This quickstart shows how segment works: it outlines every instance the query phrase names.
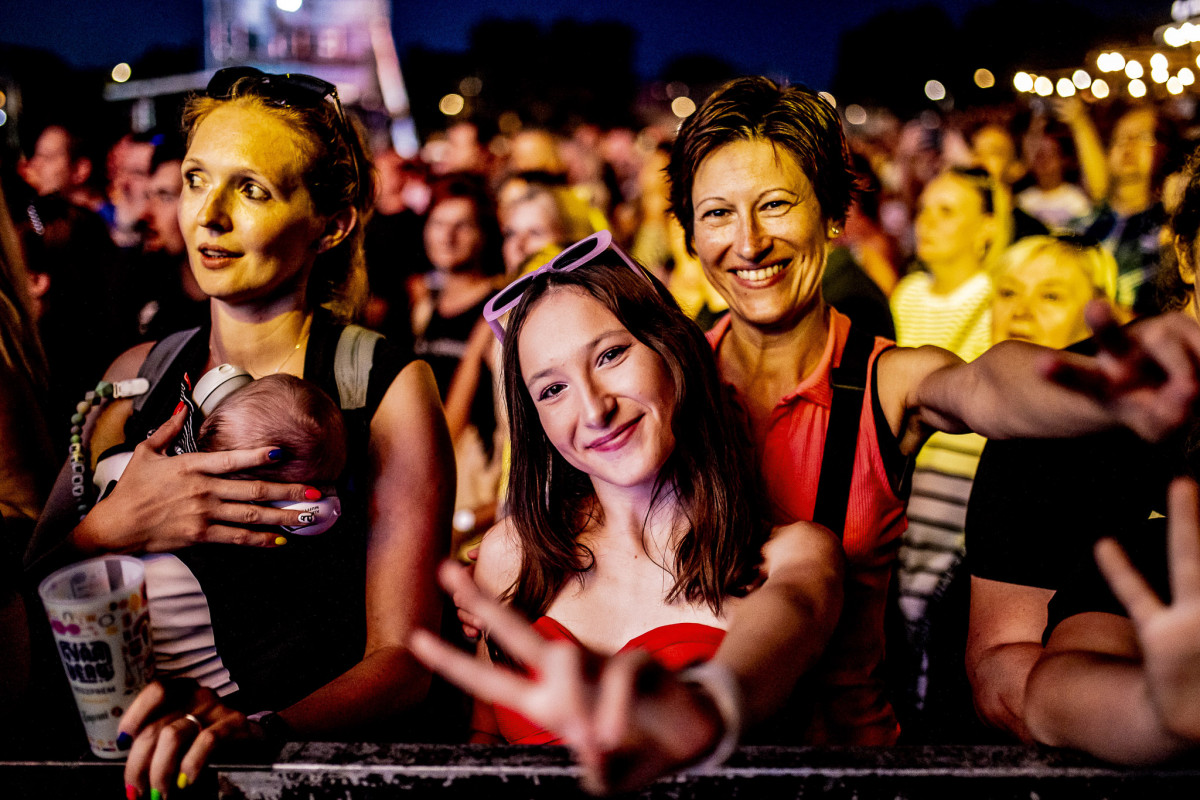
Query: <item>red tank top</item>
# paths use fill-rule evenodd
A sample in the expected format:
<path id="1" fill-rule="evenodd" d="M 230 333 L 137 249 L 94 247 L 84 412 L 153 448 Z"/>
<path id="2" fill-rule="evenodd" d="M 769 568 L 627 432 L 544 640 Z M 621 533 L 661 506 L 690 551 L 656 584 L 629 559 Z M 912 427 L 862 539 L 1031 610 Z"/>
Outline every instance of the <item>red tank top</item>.
<path id="1" fill-rule="evenodd" d="M 900 732 L 886 695 L 882 673 L 884 650 L 884 613 L 889 582 L 897 556 L 900 537 L 907 526 L 903 501 L 894 491 L 880 446 L 880 439 L 899 454 L 892 431 L 876 429 L 874 374 L 878 356 L 894 344 L 877 336 L 868 364 L 868 390 L 864 394 L 844 532 L 839 532 L 847 560 L 844 607 L 839 625 L 818 667 L 804 681 L 814 686 L 814 719 L 803 737 L 806 742 L 826 744 L 891 744 Z M 831 370 L 840 363 L 851 320 L 830 308 L 830 332 L 818 367 L 775 405 L 760 448 L 761 466 L 774 522 L 812 521 L 832 399 Z M 716 353 L 730 324 L 728 314 L 707 334 Z"/>
<path id="2" fill-rule="evenodd" d="M 708 660 L 715 654 L 725 634 L 721 629 L 696 623 L 675 623 L 651 629 L 626 643 L 618 652 L 624 652 L 636 649 L 643 650 L 668 670 L 677 671 Z M 473 725 L 476 730 L 471 741 L 488 742 L 505 741 L 511 744 L 560 744 L 560 739 L 555 733 L 503 706 L 490 706 L 477 700 Z M 544 615 L 533 622 L 533 627 L 547 640 L 569 641 L 583 647 L 573 634 L 554 619 Z"/>

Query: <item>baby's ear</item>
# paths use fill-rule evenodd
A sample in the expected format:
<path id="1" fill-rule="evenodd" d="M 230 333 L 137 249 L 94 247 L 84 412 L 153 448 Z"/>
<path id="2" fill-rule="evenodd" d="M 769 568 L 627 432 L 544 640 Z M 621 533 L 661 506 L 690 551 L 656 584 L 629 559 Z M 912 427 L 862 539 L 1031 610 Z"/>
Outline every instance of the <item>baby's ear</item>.
<path id="1" fill-rule="evenodd" d="M 335 247 L 347 238 L 354 229 L 357 222 L 357 210 L 352 207 L 347 207 L 331 216 L 327 221 L 324 231 L 316 243 L 317 253 L 323 253 Z"/>

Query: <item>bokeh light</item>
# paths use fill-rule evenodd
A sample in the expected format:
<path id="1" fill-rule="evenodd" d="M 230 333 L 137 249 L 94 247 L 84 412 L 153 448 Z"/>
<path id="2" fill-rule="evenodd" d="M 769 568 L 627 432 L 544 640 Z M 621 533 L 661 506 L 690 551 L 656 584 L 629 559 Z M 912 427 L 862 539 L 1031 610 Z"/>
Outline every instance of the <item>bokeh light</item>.
<path id="1" fill-rule="evenodd" d="M 974 71 L 974 81 L 977 87 L 982 88 L 992 88 L 995 84 L 995 76 L 991 71 L 985 68 L 980 68 Z"/>
<path id="2" fill-rule="evenodd" d="M 498 126 L 501 132 L 507 135 L 512 135 L 519 131 L 522 126 L 521 118 L 516 111 L 508 110 L 501 113 L 498 118 Z"/>
<path id="3" fill-rule="evenodd" d="M 1040 96 L 1045 97 L 1054 93 L 1054 85 L 1050 78 L 1043 76 L 1039 76 L 1034 83 L 1034 91 Z"/>
<path id="4" fill-rule="evenodd" d="M 7 121 L 7 113 L 2 109 L 0 109 L 0 126 L 3 126 Z"/>
<path id="5" fill-rule="evenodd" d="M 1139 61 L 1131 60 L 1125 64 L 1125 68 L 1124 70 L 1127 77 L 1134 80 L 1139 79 L 1144 75 L 1144 70 Z"/>
<path id="6" fill-rule="evenodd" d="M 276 0 L 276 5 L 278 9 L 289 13 L 298 11 L 302 6 L 303 0 Z"/>
<path id="7" fill-rule="evenodd" d="M 696 103 L 688 97 L 684 96 L 680 96 L 671 101 L 671 109 L 674 114 L 681 119 L 689 116 L 696 111 Z"/>
<path id="8" fill-rule="evenodd" d="M 112 69 L 111 74 L 113 81 L 120 83 L 124 83 L 130 79 L 132 72 L 130 64 L 123 62 L 118 64 Z"/>
<path id="9" fill-rule="evenodd" d="M 1139 99 L 1147 94 L 1147 88 L 1145 83 L 1139 79 L 1130 80 L 1128 87 L 1128 91 L 1131 96 Z"/>
<path id="10" fill-rule="evenodd" d="M 478 96 L 481 92 L 483 87 L 483 83 L 481 79 L 475 76 L 469 76 L 462 79 L 459 84 L 459 91 L 465 97 L 473 97 Z"/>
<path id="11" fill-rule="evenodd" d="M 1166 83 L 1166 87 L 1169 93 L 1176 95 L 1183 92 L 1183 85 L 1178 77 L 1170 77 Z"/>
<path id="12" fill-rule="evenodd" d="M 1074 83 L 1069 79 L 1064 77 L 1057 80 L 1056 89 L 1058 95 L 1065 98 L 1075 95 L 1076 90 Z"/>
<path id="13" fill-rule="evenodd" d="M 1106 98 L 1110 92 L 1107 82 L 1102 79 L 1096 79 L 1092 84 L 1090 88 L 1093 96 L 1099 99 Z"/>
<path id="14" fill-rule="evenodd" d="M 1168 66 L 1168 61 L 1165 55 L 1161 53 L 1156 53 L 1151 56 L 1149 61 L 1151 68 L 1155 70 L 1166 70 Z"/>
<path id="15" fill-rule="evenodd" d="M 1075 87 L 1081 90 L 1088 89 L 1092 82 L 1091 76 L 1084 69 L 1076 69 L 1072 76 L 1072 82 Z"/>
<path id="16" fill-rule="evenodd" d="M 1195 74 L 1189 67 L 1184 67 L 1179 70 L 1177 77 L 1183 86 L 1191 86 L 1195 81 Z"/>
<path id="17" fill-rule="evenodd" d="M 1169 78 L 1171 77 L 1168 71 L 1164 69 L 1155 69 L 1151 71 L 1151 78 L 1154 82 L 1159 84 L 1166 83 Z"/>
<path id="18" fill-rule="evenodd" d="M 454 116 L 462 112 L 465 107 L 465 99 L 460 95 L 456 93 L 451 93 L 444 96 L 439 103 L 439 109 L 445 116 Z"/>
<path id="19" fill-rule="evenodd" d="M 831 93 L 824 91 L 818 93 L 818 96 L 827 102 L 832 108 L 837 108 L 837 102 L 835 97 Z"/>
<path id="20" fill-rule="evenodd" d="M 1024 92 L 1028 92 L 1032 91 L 1034 84 L 1033 76 L 1028 73 L 1022 71 L 1015 74 L 1013 80 L 1014 87 L 1017 91 Z"/>
<path id="21" fill-rule="evenodd" d="M 945 99 L 946 95 L 946 90 L 944 86 L 940 81 L 934 80 L 930 80 L 926 82 L 924 89 L 926 95 L 930 100 L 937 101 Z"/>
<path id="22" fill-rule="evenodd" d="M 845 110 L 846 121 L 853 125 L 861 125 L 866 123 L 868 118 L 867 112 L 861 105 L 855 104 L 849 104 Z"/>

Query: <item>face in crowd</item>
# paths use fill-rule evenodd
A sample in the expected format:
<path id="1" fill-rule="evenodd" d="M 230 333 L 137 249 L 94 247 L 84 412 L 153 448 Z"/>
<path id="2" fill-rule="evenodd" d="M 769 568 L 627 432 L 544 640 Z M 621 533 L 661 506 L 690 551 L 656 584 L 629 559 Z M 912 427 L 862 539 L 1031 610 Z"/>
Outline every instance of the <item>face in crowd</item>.
<path id="1" fill-rule="evenodd" d="M 317 254 L 341 240 L 326 231 L 326 221 L 318 212 L 303 179 L 307 165 L 293 154 L 305 151 L 305 141 L 282 119 L 243 102 L 231 102 L 216 107 L 197 125 L 182 168 L 184 186 L 179 204 L 179 222 L 197 282 L 205 293 L 216 299 L 240 302 L 275 296 L 281 286 L 304 285 Z"/>
<path id="2" fill-rule="evenodd" d="M 993 340 L 1018 339 L 1053 348 L 1059 349 L 1086 338 L 1090 332 L 1084 318 L 1085 305 L 1096 295 L 1092 284 L 1077 258 L 1056 248 L 1047 248 L 1029 258 L 1005 263 L 997 274 L 992 308 Z"/>
<path id="3" fill-rule="evenodd" d="M 972 261 L 982 264 L 991 235 L 990 224 L 992 217 L 987 211 L 980 191 L 972 183 L 973 179 L 947 171 L 930 182 L 920 196 L 914 226 L 917 256 L 927 265 Z"/>
<path id="4" fill-rule="evenodd" d="M 34 152 L 25 167 L 23 177 L 39 196 L 65 192 L 85 182 L 91 172 L 91 163 L 86 159 L 77 159 L 72 156 L 70 134 L 60 126 L 53 125 L 46 128 L 37 139 Z"/>
<path id="5" fill-rule="evenodd" d="M 548 440 L 569 464 L 591 477 L 594 487 L 603 484 L 627 488 L 639 487 L 651 492 L 676 442 L 671 427 L 675 385 L 660 355 L 631 334 L 605 305 L 575 287 L 559 287 L 548 292 L 531 309 L 520 332 L 519 347 L 521 374 Z"/>
<path id="6" fill-rule="evenodd" d="M 140 220 L 143 232 L 142 247 L 145 252 L 163 253 L 173 256 L 183 255 L 186 247 L 179 221 L 179 202 L 183 184 L 180 161 L 167 161 L 160 164 L 151 175 L 148 183 L 145 209 Z"/>

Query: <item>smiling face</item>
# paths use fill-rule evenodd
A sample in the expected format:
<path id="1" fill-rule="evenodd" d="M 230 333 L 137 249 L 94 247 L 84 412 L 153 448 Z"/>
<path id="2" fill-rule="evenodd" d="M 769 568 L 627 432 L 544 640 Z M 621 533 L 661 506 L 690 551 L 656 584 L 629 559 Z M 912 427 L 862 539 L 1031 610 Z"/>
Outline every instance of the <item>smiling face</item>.
<path id="1" fill-rule="evenodd" d="M 921 195 L 914 227 L 916 238 L 916 251 L 919 258 L 928 265 L 933 266 L 973 259 L 981 262 L 986 251 L 990 230 L 988 226 L 991 216 L 985 212 L 982 196 L 965 178 L 949 173 L 945 173 L 929 183 Z"/>
<path id="2" fill-rule="evenodd" d="M 675 386 L 661 357 L 631 334 L 607 307 L 577 287 L 553 288 L 532 307 L 522 327 L 518 347 L 522 378 L 550 443 L 568 463 L 590 476 L 594 485 L 602 484 L 650 491 L 676 444 L 671 426 Z"/>
<path id="3" fill-rule="evenodd" d="M 828 243 L 828 223 L 823 217 L 811 182 L 791 153 L 763 139 L 736 140 L 713 151 L 697 168 L 692 189 L 695 249 L 709 280 L 729 304 L 735 317 L 754 326 L 770 329 L 791 328 L 805 315 L 821 307 L 821 281 Z"/>
<path id="4" fill-rule="evenodd" d="M 303 142 L 283 120 L 262 109 L 233 101 L 217 107 L 198 124 L 182 166 L 184 185 L 179 206 L 179 219 L 192 269 L 202 290 L 211 297 L 230 303 L 268 302 L 290 292 L 302 292 L 316 255 L 332 243 L 322 236 L 326 222 L 317 213 L 310 194 L 303 181 L 305 161 Z"/>
<path id="5" fill-rule="evenodd" d="M 1014 264 L 997 276 L 995 293 L 992 306 L 993 322 L 993 342 L 1008 339 L 1021 339 L 1051 348 L 1060 349 L 1089 336 L 1089 331 L 1084 316 L 1084 308 L 1093 295 L 1091 286 L 1082 269 L 1070 258 L 1058 258 L 1054 252 L 1044 252 L 1025 261 Z"/>

